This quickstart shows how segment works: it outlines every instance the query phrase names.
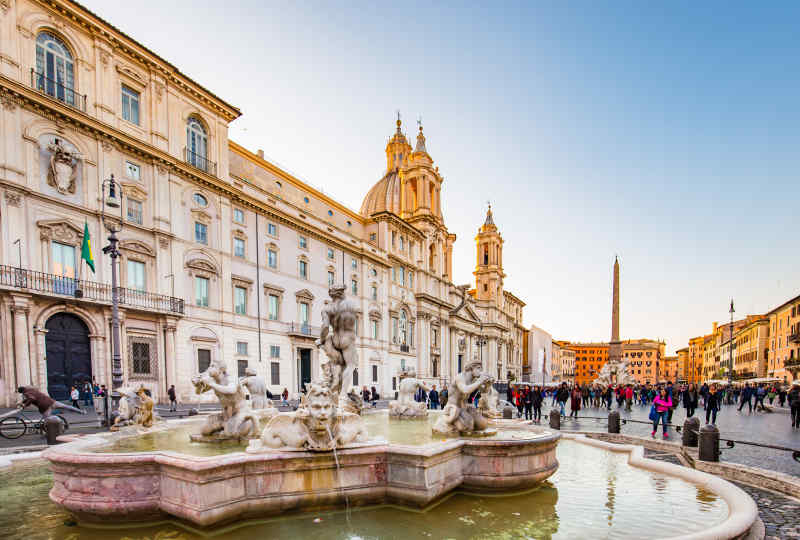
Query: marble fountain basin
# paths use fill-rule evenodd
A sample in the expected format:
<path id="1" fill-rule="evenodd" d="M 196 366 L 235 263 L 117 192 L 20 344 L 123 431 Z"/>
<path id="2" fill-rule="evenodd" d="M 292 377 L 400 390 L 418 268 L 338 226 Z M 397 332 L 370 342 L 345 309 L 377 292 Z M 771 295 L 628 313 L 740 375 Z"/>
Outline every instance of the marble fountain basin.
<path id="1" fill-rule="evenodd" d="M 555 473 L 559 466 L 555 450 L 561 434 L 529 426 L 500 426 L 495 436 L 477 439 L 449 439 L 431 435 L 429 427 L 434 416 L 428 421 L 390 420 L 385 413 L 364 415 L 371 438 L 370 442 L 334 452 L 281 451 L 248 454 L 240 444 L 189 443 L 189 434 L 198 431 L 202 420 L 173 421 L 145 435 L 133 427 L 110 434 L 91 435 L 48 449 L 42 456 L 49 461 L 54 476 L 50 499 L 73 513 L 81 522 L 145 521 L 168 516 L 199 526 L 209 526 L 243 519 L 272 516 L 294 511 L 311 511 L 390 503 L 421 509 L 459 487 L 476 492 L 513 492 L 533 488 Z"/>

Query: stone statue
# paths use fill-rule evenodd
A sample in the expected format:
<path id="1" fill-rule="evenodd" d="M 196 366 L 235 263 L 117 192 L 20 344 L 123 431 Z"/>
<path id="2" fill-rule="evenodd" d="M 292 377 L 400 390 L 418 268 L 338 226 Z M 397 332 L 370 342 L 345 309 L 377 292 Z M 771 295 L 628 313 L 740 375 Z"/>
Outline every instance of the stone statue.
<path id="1" fill-rule="evenodd" d="M 257 437 L 260 425 L 259 416 L 253 411 L 245 397 L 243 386 L 237 381 L 231 382 L 225 366 L 213 361 L 208 370 L 191 380 L 198 395 L 208 391 L 214 391 L 222 407 L 222 412 L 208 416 L 200 434 L 191 436 L 193 441 L 216 441 Z"/>
<path id="2" fill-rule="evenodd" d="M 346 389 L 342 382 L 350 379 L 357 362 L 357 353 L 355 347 L 356 334 L 355 329 L 357 318 L 356 308 L 353 304 L 345 299 L 345 286 L 332 286 L 329 290 L 331 301 L 322 311 L 322 327 L 320 337 L 315 343 L 326 353 L 327 361 L 322 367 L 324 376 L 323 381 L 333 393 L 334 405 L 338 405 L 339 398 L 346 399 Z"/>
<path id="3" fill-rule="evenodd" d="M 628 371 L 629 361 L 623 360 L 610 360 L 604 364 L 599 373 L 597 378 L 592 383 L 604 386 L 614 384 L 620 385 L 635 384 L 636 381 Z"/>
<path id="4" fill-rule="evenodd" d="M 363 397 L 357 386 L 351 386 L 347 393 L 347 398 L 340 403 L 340 409 L 344 412 L 361 415 L 364 405 Z"/>
<path id="5" fill-rule="evenodd" d="M 481 396 L 478 402 L 478 409 L 486 418 L 498 418 L 502 417 L 502 413 L 498 410 L 499 396 L 497 390 L 493 387 L 494 379 L 487 373 L 483 373 L 482 376 L 487 381 L 479 389 Z"/>
<path id="6" fill-rule="evenodd" d="M 467 364 L 463 372 L 457 376 L 448 388 L 448 403 L 444 409 L 444 414 L 437 420 L 432 429 L 435 434 L 450 436 L 482 436 L 494 434 L 494 431 L 487 431 L 488 421 L 477 408 L 467 402 L 472 392 L 484 386 L 492 380 L 490 376 L 481 372 L 481 361 L 474 361 Z"/>
<path id="7" fill-rule="evenodd" d="M 308 384 L 308 391 L 302 399 L 300 406 L 296 411 L 281 413 L 271 419 L 262 433 L 260 439 L 250 441 L 247 452 L 254 453 L 283 448 L 317 451 L 326 451 L 358 443 L 366 442 L 368 435 L 360 415 L 338 410 L 334 403 L 334 392 L 323 384 L 313 382 Z"/>
<path id="8" fill-rule="evenodd" d="M 69 195 L 75 193 L 75 181 L 77 173 L 76 159 L 80 154 L 70 151 L 61 143 L 60 139 L 55 138 L 53 143 L 49 144 L 47 148 L 51 153 L 51 155 L 47 178 L 48 184 L 55 188 L 60 194 Z"/>
<path id="9" fill-rule="evenodd" d="M 418 402 L 414 399 L 419 387 L 427 392 L 431 391 L 424 382 L 416 378 L 416 372 L 414 368 L 400 370 L 398 374 L 400 381 L 398 389 L 398 399 L 389 402 L 389 413 L 390 417 L 403 418 L 423 418 L 427 417 L 428 413 L 427 407 L 425 402 Z"/>
<path id="10" fill-rule="evenodd" d="M 140 385 L 138 389 L 134 390 L 126 387 L 118 390 L 122 397 L 119 404 L 119 413 L 114 420 L 114 422 L 110 429 L 112 431 L 118 431 L 120 428 L 131 425 L 138 425 L 145 428 L 149 428 L 153 425 L 155 418 L 153 411 L 154 407 L 154 401 L 146 392 L 144 385 Z"/>
<path id="11" fill-rule="evenodd" d="M 73 407 L 52 399 L 49 395 L 32 386 L 21 386 L 16 390 L 22 395 L 22 399 L 17 403 L 15 409 L 0 415 L 0 419 L 16 414 L 19 411 L 30 405 L 36 406 L 43 418 L 47 418 L 53 416 L 55 409 L 64 409 L 83 414 L 87 413 L 79 408 Z"/>
<path id="12" fill-rule="evenodd" d="M 266 396 L 267 385 L 264 378 L 257 375 L 255 369 L 248 367 L 245 371 L 245 376 L 240 379 L 239 383 L 248 390 L 250 397 L 250 405 L 253 410 L 268 410 L 273 415 L 279 413 L 270 400 Z"/>

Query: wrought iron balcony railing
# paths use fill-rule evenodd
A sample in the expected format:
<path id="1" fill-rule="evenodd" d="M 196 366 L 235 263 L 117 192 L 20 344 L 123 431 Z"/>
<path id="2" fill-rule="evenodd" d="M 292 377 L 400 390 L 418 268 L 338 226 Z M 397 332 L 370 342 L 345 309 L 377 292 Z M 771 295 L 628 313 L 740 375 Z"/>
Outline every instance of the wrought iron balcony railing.
<path id="1" fill-rule="evenodd" d="M 793 343 L 800 343 L 800 330 L 798 330 L 788 336 L 789 341 Z"/>
<path id="2" fill-rule="evenodd" d="M 217 173 L 217 165 L 215 162 L 211 161 L 204 155 L 198 154 L 184 147 L 184 161 L 190 165 L 216 177 Z"/>
<path id="3" fill-rule="evenodd" d="M 305 323 L 301 323 L 291 322 L 288 326 L 288 333 L 291 335 L 297 335 L 309 337 L 318 337 L 320 334 L 320 327 L 315 326 Z"/>
<path id="4" fill-rule="evenodd" d="M 44 73 L 38 72 L 31 68 L 31 87 L 38 91 L 85 113 L 86 109 L 87 96 L 84 94 L 79 94 L 73 89 L 61 82 L 48 78 Z"/>
<path id="5" fill-rule="evenodd" d="M 111 303 L 113 288 L 107 284 L 61 276 L 15 267 L 0 265 L 0 286 L 12 287 L 45 294 L 71 297 L 85 300 Z M 185 310 L 184 299 L 133 289 L 117 287 L 120 305 L 149 310 L 184 314 Z"/>

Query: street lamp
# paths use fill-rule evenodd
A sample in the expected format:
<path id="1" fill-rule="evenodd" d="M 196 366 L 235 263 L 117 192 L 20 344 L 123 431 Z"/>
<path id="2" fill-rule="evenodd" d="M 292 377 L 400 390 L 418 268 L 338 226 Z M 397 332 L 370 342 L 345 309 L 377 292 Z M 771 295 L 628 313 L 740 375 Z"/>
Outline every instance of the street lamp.
<path id="1" fill-rule="evenodd" d="M 732 298 L 729 311 L 730 315 L 730 331 L 729 354 L 729 361 L 728 380 L 729 388 L 732 384 L 733 368 L 733 319 L 735 311 L 734 306 L 734 302 Z"/>
<path id="2" fill-rule="evenodd" d="M 120 187 L 112 173 L 110 178 L 104 180 L 101 187 L 102 191 L 102 201 L 101 218 L 104 226 L 109 232 L 108 240 L 109 244 L 102 249 L 103 253 L 111 256 L 112 302 L 112 391 L 111 395 L 114 408 L 116 411 L 120 396 L 118 390 L 123 384 L 123 375 L 120 348 L 119 295 L 117 261 L 120 255 L 118 248 L 119 241 L 117 234 L 122 230 L 123 220 L 119 194 Z M 106 216 L 106 207 L 113 209 L 119 209 L 119 219 L 115 216 Z"/>

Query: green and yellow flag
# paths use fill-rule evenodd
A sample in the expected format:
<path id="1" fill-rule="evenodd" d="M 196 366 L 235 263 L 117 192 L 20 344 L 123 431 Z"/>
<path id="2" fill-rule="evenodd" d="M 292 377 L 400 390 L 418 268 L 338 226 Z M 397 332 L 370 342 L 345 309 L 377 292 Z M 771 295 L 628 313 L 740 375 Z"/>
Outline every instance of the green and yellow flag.
<path id="1" fill-rule="evenodd" d="M 89 229 L 86 221 L 84 231 L 82 248 L 81 257 L 91 269 L 94 274 L 95 272 L 95 267 L 93 258 L 91 250 Z"/>

